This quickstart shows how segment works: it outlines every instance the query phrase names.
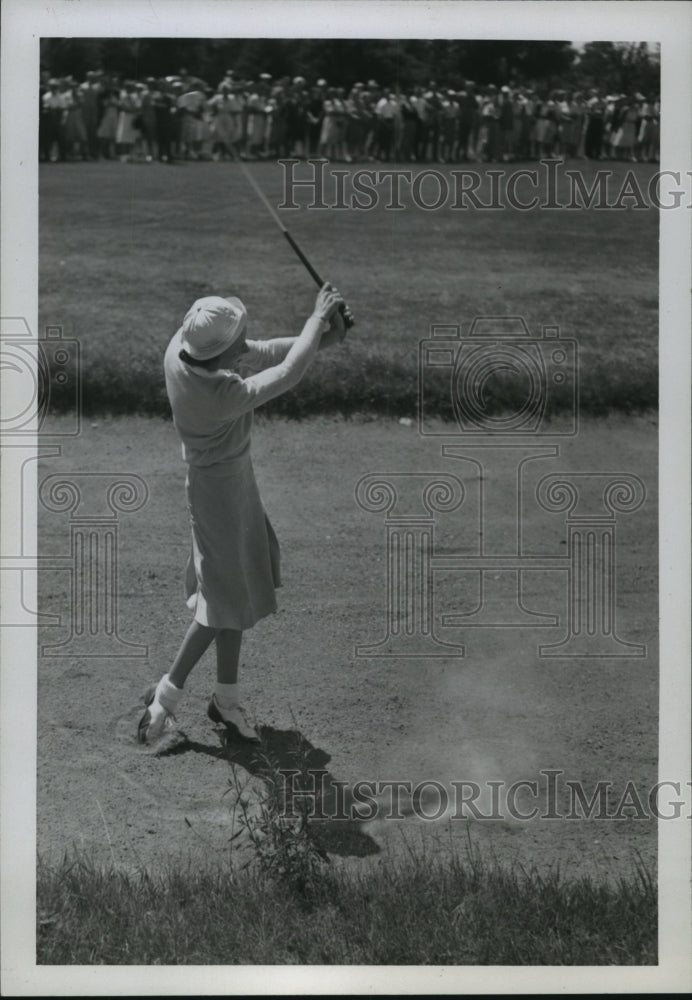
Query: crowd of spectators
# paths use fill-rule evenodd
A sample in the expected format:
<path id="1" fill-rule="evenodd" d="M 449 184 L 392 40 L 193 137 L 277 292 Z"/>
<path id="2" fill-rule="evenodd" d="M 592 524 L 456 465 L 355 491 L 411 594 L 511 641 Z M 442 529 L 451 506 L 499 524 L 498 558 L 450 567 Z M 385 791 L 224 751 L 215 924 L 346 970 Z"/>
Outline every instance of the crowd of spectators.
<path id="1" fill-rule="evenodd" d="M 41 72 L 39 144 L 42 162 L 111 160 L 172 163 L 182 160 L 223 160 L 318 156 L 341 162 L 389 161 L 426 163 L 511 162 L 551 157 L 657 162 L 659 158 L 660 101 L 657 94 L 609 94 L 595 88 L 582 93 L 531 85 L 478 85 L 470 80 L 456 90 L 434 82 L 400 91 L 371 80 L 354 83 L 350 89 L 330 86 L 324 78 L 310 83 L 302 76 L 277 78 L 263 72 L 254 80 L 241 79 L 229 70 L 215 89 L 182 69 L 175 75 L 141 80 L 123 79 L 99 70 L 89 71 L 81 83 L 72 76 L 57 77 Z"/>

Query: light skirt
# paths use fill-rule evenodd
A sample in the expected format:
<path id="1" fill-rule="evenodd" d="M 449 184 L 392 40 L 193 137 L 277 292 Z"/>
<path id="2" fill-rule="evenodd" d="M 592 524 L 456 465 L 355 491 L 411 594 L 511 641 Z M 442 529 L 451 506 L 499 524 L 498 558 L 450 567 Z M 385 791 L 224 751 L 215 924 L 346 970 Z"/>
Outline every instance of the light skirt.
<path id="1" fill-rule="evenodd" d="M 117 143 L 122 144 L 131 145 L 135 143 L 141 134 L 134 126 L 135 112 L 125 111 L 120 110 L 118 118 L 115 139 Z"/>
<path id="2" fill-rule="evenodd" d="M 106 140 L 116 140 L 118 120 L 118 110 L 114 107 L 109 105 L 106 109 L 99 125 L 97 133 L 98 138 Z"/>
<path id="3" fill-rule="evenodd" d="M 189 467 L 186 488 L 192 533 L 192 546 L 185 573 L 185 597 L 197 623 L 216 628 L 246 629 L 277 609 L 275 588 L 280 586 L 280 552 L 277 538 L 262 505 L 248 449 L 244 454 L 231 461 L 206 468 Z"/>
<path id="4" fill-rule="evenodd" d="M 242 140 L 242 119 L 239 113 L 232 114 L 220 112 L 214 121 L 214 131 L 219 140 L 227 145 Z"/>
<path id="5" fill-rule="evenodd" d="M 633 146 L 636 140 L 636 129 L 635 122 L 625 121 L 617 130 L 612 140 L 612 145 L 616 147 L 629 147 Z"/>

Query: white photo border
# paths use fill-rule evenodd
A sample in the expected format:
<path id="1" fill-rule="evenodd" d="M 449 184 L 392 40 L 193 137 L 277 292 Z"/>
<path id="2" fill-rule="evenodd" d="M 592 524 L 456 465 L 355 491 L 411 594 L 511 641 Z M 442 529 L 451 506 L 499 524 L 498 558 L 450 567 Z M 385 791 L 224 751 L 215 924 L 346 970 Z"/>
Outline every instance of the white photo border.
<path id="1" fill-rule="evenodd" d="M 2 316 L 24 316 L 34 332 L 38 322 L 38 90 L 40 37 L 212 37 L 514 38 L 582 40 L 650 40 L 662 43 L 662 169 L 692 171 L 690 134 L 692 85 L 691 8 L 687 2 L 556 2 L 459 0 L 106 0 L 6 0 L 2 5 Z M 662 992 L 686 991 L 692 979 L 690 887 L 690 823 L 659 823 L 659 963 L 657 967 L 447 967 L 48 967 L 35 965 L 36 781 L 36 629 L 11 628 L 1 634 L 0 714 L 1 734 L 2 992 L 4 996 L 322 994 Z M 690 204 L 684 202 L 679 209 L 660 212 L 660 572 L 660 777 L 689 781 L 690 688 L 689 623 L 690 593 L 689 471 L 690 465 Z M 16 522 L 10 489 L 3 488 L 2 521 L 3 548 Z"/>

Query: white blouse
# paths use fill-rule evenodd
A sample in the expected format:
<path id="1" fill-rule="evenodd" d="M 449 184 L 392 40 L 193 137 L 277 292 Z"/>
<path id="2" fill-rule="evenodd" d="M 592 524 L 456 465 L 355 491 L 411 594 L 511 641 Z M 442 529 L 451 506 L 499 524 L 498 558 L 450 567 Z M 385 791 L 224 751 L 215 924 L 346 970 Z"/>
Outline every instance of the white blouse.
<path id="1" fill-rule="evenodd" d="M 182 329 L 178 329 L 169 344 L 164 357 L 164 374 L 175 427 L 182 443 L 183 460 L 193 466 L 207 466 L 232 460 L 245 452 L 249 448 L 254 409 L 295 385 L 293 366 L 284 362 L 295 338 L 279 338 L 263 341 L 247 341 L 249 351 L 238 358 L 236 370 L 210 371 L 187 364 L 178 357 L 182 346 Z"/>

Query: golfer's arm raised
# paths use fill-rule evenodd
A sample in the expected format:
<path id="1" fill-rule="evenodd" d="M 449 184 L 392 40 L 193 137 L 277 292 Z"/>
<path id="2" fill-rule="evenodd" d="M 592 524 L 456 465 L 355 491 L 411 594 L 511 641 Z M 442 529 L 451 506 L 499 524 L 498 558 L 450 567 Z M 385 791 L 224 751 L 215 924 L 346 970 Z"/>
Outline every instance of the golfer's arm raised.
<path id="1" fill-rule="evenodd" d="M 339 308 L 343 301 L 338 291 L 327 283 L 318 293 L 313 313 L 306 322 L 300 335 L 296 337 L 284 359 L 281 363 L 249 377 L 245 379 L 235 380 L 228 385 L 229 404 L 234 413 L 240 413 L 263 404 L 297 385 L 306 371 L 318 350 L 324 331 L 324 323 L 329 324 L 333 315 Z"/>
<path id="2" fill-rule="evenodd" d="M 352 313 L 346 306 L 343 311 L 338 308 L 333 314 L 329 322 L 329 327 L 323 334 L 319 343 L 318 350 L 322 350 L 342 343 L 346 335 L 347 329 L 345 320 L 346 316 L 352 319 Z M 273 365 L 275 366 L 285 359 L 289 351 L 296 341 L 297 337 L 280 337 L 261 342 L 261 348 L 268 350 L 273 356 Z"/>
<path id="3" fill-rule="evenodd" d="M 327 283 L 318 293 L 313 313 L 304 326 L 303 330 L 289 350 L 283 363 L 267 372 L 275 372 L 286 388 L 292 388 L 299 382 L 318 350 L 324 333 L 324 324 L 330 324 L 331 319 L 343 301 L 339 293 Z"/>

